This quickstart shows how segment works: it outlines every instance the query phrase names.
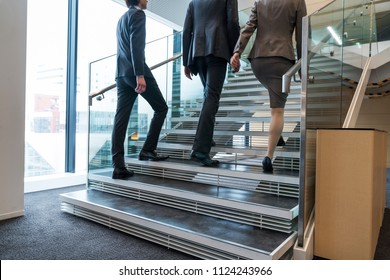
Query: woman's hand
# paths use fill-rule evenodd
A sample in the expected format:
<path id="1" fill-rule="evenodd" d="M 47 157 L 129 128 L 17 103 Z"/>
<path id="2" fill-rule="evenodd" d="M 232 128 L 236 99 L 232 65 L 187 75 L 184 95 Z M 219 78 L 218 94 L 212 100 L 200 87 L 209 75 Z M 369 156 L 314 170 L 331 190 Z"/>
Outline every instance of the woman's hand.
<path id="1" fill-rule="evenodd" d="M 232 67 L 232 72 L 234 73 L 239 71 L 240 67 L 240 58 L 239 53 L 235 52 L 237 53 L 234 53 L 230 60 L 230 63 Z"/>

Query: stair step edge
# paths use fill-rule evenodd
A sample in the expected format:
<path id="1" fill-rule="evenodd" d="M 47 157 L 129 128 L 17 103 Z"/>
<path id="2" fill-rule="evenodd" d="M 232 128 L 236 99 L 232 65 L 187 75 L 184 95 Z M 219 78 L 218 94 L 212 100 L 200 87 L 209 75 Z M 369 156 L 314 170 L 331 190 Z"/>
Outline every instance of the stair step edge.
<path id="1" fill-rule="evenodd" d="M 135 158 L 126 158 L 126 164 L 130 164 L 147 167 L 154 167 L 181 171 L 198 172 L 196 173 L 207 174 L 217 176 L 231 177 L 238 178 L 262 181 L 266 181 L 273 182 L 283 183 L 295 185 L 299 185 L 299 175 L 287 175 L 276 172 L 272 173 L 263 173 L 263 171 L 258 170 L 249 172 L 247 171 L 244 172 L 239 170 L 240 166 L 234 164 L 220 163 L 221 167 L 225 166 L 228 168 L 210 167 L 206 167 L 199 165 L 190 164 L 186 164 L 186 162 L 193 162 L 189 160 L 184 160 L 170 161 L 170 159 L 163 161 L 140 161 Z"/>
<path id="2" fill-rule="evenodd" d="M 120 186 L 138 192 L 138 190 L 156 194 L 159 195 L 174 197 L 190 201 L 200 201 L 201 203 L 213 205 L 220 207 L 235 209 L 254 213 L 287 220 L 292 220 L 298 216 L 298 205 L 294 203 L 294 206 L 288 208 L 284 208 L 273 205 L 261 203 L 251 202 L 229 198 L 218 197 L 212 194 L 210 195 L 199 192 L 171 187 L 158 185 L 157 183 L 148 183 L 140 181 L 136 181 L 132 178 L 128 180 L 116 180 L 104 175 L 94 174 L 89 174 L 88 179 L 113 185 L 117 185 L 120 184 Z M 291 200 L 295 201 L 295 198 L 283 198 L 283 200 Z M 108 171 L 106 174 L 110 174 Z M 275 196 L 269 195 L 270 197 Z"/>
<path id="3" fill-rule="evenodd" d="M 110 205 L 104 204 L 99 204 L 82 197 L 78 197 L 73 193 L 60 195 L 61 205 L 61 210 L 65 212 L 92 220 L 118 230 L 124 231 L 140 237 L 163 245 L 186 252 L 192 246 L 197 246 L 200 255 L 226 254 L 226 258 L 237 259 L 237 258 L 250 259 L 275 259 L 282 256 L 287 250 L 293 246 L 296 238 L 296 233 L 279 235 L 279 245 L 274 249 L 280 252 L 275 254 L 273 250 L 265 250 L 260 248 L 261 238 L 261 229 L 257 232 L 259 236 L 255 236 L 253 229 L 247 238 L 252 238 L 257 239 L 257 242 L 246 240 L 247 244 L 238 243 L 230 233 L 235 226 L 231 223 L 208 217 L 204 219 L 213 223 L 213 231 L 218 226 L 222 227 L 217 236 L 210 235 L 207 231 L 208 227 L 189 228 L 185 222 L 195 215 L 190 213 L 171 218 L 177 221 L 171 224 L 163 221 L 163 218 L 155 218 L 137 213 L 131 213 L 132 210 L 127 207 L 114 209 Z M 188 246 L 185 250 L 179 246 L 175 248 L 174 243 L 176 241 Z M 250 246 L 250 243 L 256 244 L 257 248 Z M 105 194 L 101 197 L 110 197 L 110 194 Z M 243 231 L 243 226 L 240 226 L 240 230 Z M 231 238 L 227 239 L 220 235 Z M 221 257 L 214 257 L 217 259 L 223 258 Z M 135 227 L 137 230 L 130 230 Z M 176 212 L 181 213 L 178 209 Z M 204 257 L 207 259 L 212 257 Z"/>

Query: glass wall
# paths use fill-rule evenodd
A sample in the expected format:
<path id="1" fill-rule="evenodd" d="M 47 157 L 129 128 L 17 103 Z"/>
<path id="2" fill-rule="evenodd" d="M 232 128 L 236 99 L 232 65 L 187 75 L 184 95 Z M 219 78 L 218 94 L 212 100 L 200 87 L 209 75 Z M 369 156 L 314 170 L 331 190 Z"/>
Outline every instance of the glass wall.
<path id="1" fill-rule="evenodd" d="M 116 43 L 116 26 L 119 19 L 128 8 L 111 0 L 84 0 L 79 2 L 78 31 L 78 72 L 77 119 L 76 158 L 76 170 L 86 170 L 88 161 L 88 154 L 87 150 L 88 140 L 88 94 L 92 91 L 115 82 L 115 65 Z M 146 41 L 149 42 L 173 33 L 173 29 L 164 25 L 147 16 L 146 25 L 147 34 Z M 108 112 L 104 110 L 98 113 L 93 117 L 99 127 L 110 127 L 113 120 L 113 112 Z M 95 70 L 89 77 L 90 63 L 95 61 L 101 61 L 101 63 L 96 63 L 100 68 Z M 106 96 L 114 102 L 116 98 L 116 91 L 114 90 Z M 153 61 L 148 61 L 148 63 L 152 63 L 160 58 L 156 57 Z"/>
<path id="2" fill-rule="evenodd" d="M 35 0 L 28 3 L 27 48 L 26 93 L 25 158 L 25 177 L 64 173 L 65 163 L 65 131 L 66 89 L 67 45 L 68 17 L 68 0 Z"/>
<path id="3" fill-rule="evenodd" d="M 67 72 L 68 14 L 68 0 L 35 0 L 28 2 L 27 72 L 26 91 L 26 133 L 25 156 L 25 177 L 65 173 L 66 84 Z M 88 122 L 88 96 L 91 89 L 90 84 L 89 67 L 90 63 L 116 53 L 116 25 L 120 17 L 128 8 L 111 0 L 83 0 L 78 2 L 77 72 L 76 109 L 77 113 L 76 124 L 76 172 L 82 172 L 87 170 Z M 173 29 L 147 16 L 147 42 L 153 41 L 166 36 L 173 34 Z M 92 77 L 99 86 L 103 83 L 114 83 L 115 58 L 109 63 L 104 65 L 105 68 Z M 104 123 L 112 122 L 113 116 L 109 115 L 102 115 L 97 119 Z M 158 56 L 150 57 L 152 63 L 159 60 Z M 165 83 L 163 80 L 158 82 Z"/>
<path id="4" fill-rule="evenodd" d="M 183 67 L 180 58 L 156 68 L 154 66 L 177 55 L 181 55 L 181 33 L 176 32 L 174 34 L 148 42 L 145 49 L 146 59 L 147 64 L 153 69 L 153 73 L 162 93 L 168 104 L 169 110 L 164 128 L 168 129 L 175 125 L 173 118 L 178 117 L 185 113 L 184 104 L 193 104 L 197 98 L 201 98 L 203 91 L 199 80 L 192 81 L 182 78 Z M 117 98 L 116 93 L 116 87 L 100 96 L 92 99 L 92 104 L 90 107 L 90 119 L 89 166 L 90 170 L 102 169 L 111 167 L 111 135 L 116 107 Z M 130 155 L 137 152 L 139 145 L 145 138 L 154 112 L 150 106 L 141 96 L 137 100 L 132 110 L 127 133 L 126 155 Z M 110 56 L 105 58 L 92 62 L 90 66 L 92 92 L 99 90 L 114 83 L 113 79 L 115 72 L 115 56 Z"/>

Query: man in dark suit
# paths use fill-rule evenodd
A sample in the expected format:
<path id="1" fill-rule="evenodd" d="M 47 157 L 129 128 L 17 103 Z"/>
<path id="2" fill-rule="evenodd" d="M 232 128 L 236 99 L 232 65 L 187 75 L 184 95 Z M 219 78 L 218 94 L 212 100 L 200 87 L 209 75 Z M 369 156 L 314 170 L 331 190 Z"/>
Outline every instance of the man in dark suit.
<path id="1" fill-rule="evenodd" d="M 130 115 L 135 101 L 139 93 L 150 105 L 154 111 L 154 115 L 151 121 L 149 131 L 139 156 L 139 160 L 164 160 L 168 158 L 167 156 L 158 155 L 155 151 L 157 147 L 159 135 L 161 131 L 168 109 L 165 100 L 150 69 L 145 62 L 145 58 L 146 18 L 145 14 L 143 10 L 147 8 L 147 0 L 126 0 L 126 4 L 129 9 L 120 19 L 117 26 L 117 58 L 116 79 L 118 100 L 112 135 L 112 158 L 114 170 L 112 176 L 113 179 L 125 179 L 134 175 L 133 171 L 129 170 L 125 167 L 124 152 L 124 142 Z"/>
<path id="2" fill-rule="evenodd" d="M 200 162 L 206 166 L 216 166 L 219 162 L 210 158 L 209 154 L 212 146 L 215 121 L 215 116 L 218 110 L 220 97 L 226 73 L 227 65 L 233 53 L 234 47 L 239 35 L 240 30 L 238 20 L 238 13 L 237 0 L 192 0 L 188 7 L 183 30 L 183 59 L 184 71 L 187 78 L 192 79 L 192 75 L 199 75 L 204 88 L 204 97 L 203 106 L 200 115 L 191 154 L 191 159 Z"/>

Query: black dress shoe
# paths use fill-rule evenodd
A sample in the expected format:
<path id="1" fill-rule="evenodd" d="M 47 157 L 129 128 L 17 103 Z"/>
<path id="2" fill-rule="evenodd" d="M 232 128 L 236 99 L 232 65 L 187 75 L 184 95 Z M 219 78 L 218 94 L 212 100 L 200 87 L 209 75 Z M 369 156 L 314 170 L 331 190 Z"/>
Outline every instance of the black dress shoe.
<path id="1" fill-rule="evenodd" d="M 130 170 L 129 171 L 126 167 L 123 167 L 119 168 L 114 168 L 114 170 L 112 174 L 112 179 L 126 179 L 133 176 L 134 174 L 134 172 Z"/>
<path id="2" fill-rule="evenodd" d="M 216 142 L 213 140 L 212 139 L 211 145 L 212 147 L 216 146 Z"/>
<path id="3" fill-rule="evenodd" d="M 286 144 L 282 136 L 281 135 L 278 141 L 277 146 L 285 146 Z"/>
<path id="4" fill-rule="evenodd" d="M 154 151 L 149 151 L 141 150 L 140 154 L 139 155 L 139 160 L 148 160 L 157 161 L 161 161 L 165 160 L 169 158 L 169 156 L 163 155 L 159 155 Z"/>
<path id="5" fill-rule="evenodd" d="M 273 168 L 271 160 L 267 155 L 263 160 L 262 162 L 262 166 L 265 173 L 271 173 L 273 172 Z"/>
<path id="6" fill-rule="evenodd" d="M 192 151 L 190 155 L 191 160 L 193 160 L 201 163 L 205 166 L 212 167 L 218 166 L 219 162 L 218 160 L 212 160 L 208 154 L 200 152 Z"/>

